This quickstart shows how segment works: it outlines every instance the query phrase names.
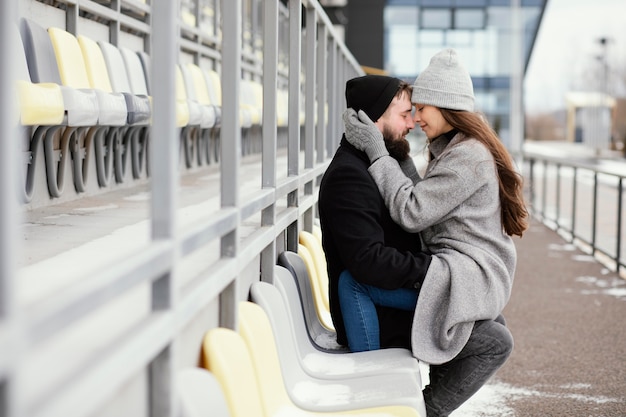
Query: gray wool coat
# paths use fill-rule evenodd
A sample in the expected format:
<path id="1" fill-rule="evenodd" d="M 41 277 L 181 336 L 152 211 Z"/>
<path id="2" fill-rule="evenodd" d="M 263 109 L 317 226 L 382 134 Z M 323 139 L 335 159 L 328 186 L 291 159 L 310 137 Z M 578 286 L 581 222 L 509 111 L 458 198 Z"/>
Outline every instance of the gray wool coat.
<path id="1" fill-rule="evenodd" d="M 460 141 L 462 134 L 457 134 L 451 141 L 443 135 L 432 142 L 428 148 L 434 157 L 429 163 L 424 178 L 409 179 L 394 158 L 386 156 L 375 161 L 369 169 L 394 220 L 408 231 L 420 233 L 424 243 L 433 256 L 420 293 L 414 315 L 411 338 L 413 355 L 426 363 L 439 364 L 452 360 L 465 345 L 476 321 L 497 318 L 510 298 L 516 263 L 516 251 L 512 239 L 502 230 L 498 179 L 494 159 L 486 147 L 474 139 Z"/>

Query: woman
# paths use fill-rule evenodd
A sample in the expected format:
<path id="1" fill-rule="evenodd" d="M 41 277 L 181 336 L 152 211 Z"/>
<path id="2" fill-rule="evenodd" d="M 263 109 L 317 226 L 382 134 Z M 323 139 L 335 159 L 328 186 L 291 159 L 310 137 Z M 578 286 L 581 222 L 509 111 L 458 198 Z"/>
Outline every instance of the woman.
<path id="1" fill-rule="evenodd" d="M 516 252 L 511 236 L 521 236 L 527 227 L 528 214 L 523 200 L 522 181 L 507 150 L 482 116 L 474 112 L 474 94 L 471 79 L 452 48 L 437 53 L 414 83 L 412 97 L 415 108 L 414 120 L 427 136 L 430 159 L 424 177 L 420 179 L 414 166 L 407 171 L 407 160 L 401 165 L 388 155 L 379 132 L 364 113 L 348 109 L 344 114 L 347 140 L 369 156 L 371 164 L 369 171 L 376 182 L 393 219 L 406 230 L 420 234 L 425 245 L 432 254 L 432 260 L 419 292 L 405 289 L 381 292 L 356 283 L 347 271 L 339 278 L 341 311 L 352 311 L 351 317 L 358 317 L 364 310 L 360 306 L 369 303 L 415 309 L 411 338 L 413 353 L 419 360 L 442 367 L 431 367 L 431 381 L 424 393 L 429 416 L 445 416 L 472 395 L 506 360 L 512 349 L 513 340 L 500 315 L 510 296 L 516 261 Z M 376 322 L 365 316 L 364 320 L 345 324 L 357 338 L 376 331 L 366 327 Z M 477 360 L 469 367 L 461 365 L 469 356 Z M 497 353 L 492 351 L 493 342 L 499 345 Z M 413 296 L 413 302 L 407 302 L 407 296 Z"/>

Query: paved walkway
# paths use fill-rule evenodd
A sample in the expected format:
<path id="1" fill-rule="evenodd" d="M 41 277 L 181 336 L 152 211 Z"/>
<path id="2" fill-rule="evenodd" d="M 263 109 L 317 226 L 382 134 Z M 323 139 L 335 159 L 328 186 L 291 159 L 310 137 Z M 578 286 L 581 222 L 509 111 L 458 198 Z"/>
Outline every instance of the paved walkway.
<path id="1" fill-rule="evenodd" d="M 558 234 L 536 221 L 532 221 L 531 226 L 522 239 L 516 239 L 518 254 L 518 267 L 512 297 L 504 313 L 515 339 L 515 349 L 508 362 L 482 390 L 462 408 L 453 413 L 453 417 L 477 416 L 522 417 L 533 416 L 626 417 L 626 282 L 572 245 L 566 243 Z"/>

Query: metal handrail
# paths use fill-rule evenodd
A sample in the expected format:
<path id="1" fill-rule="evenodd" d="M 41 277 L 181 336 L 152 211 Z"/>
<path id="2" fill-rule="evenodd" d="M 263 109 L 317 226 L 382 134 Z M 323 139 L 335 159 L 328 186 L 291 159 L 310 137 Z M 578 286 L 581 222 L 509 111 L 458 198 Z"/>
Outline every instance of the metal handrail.
<path id="1" fill-rule="evenodd" d="M 527 194 L 527 201 L 532 216 L 540 220 L 563 236 L 566 240 L 579 246 L 604 264 L 618 273 L 626 267 L 625 258 L 622 253 L 623 182 L 626 177 L 625 173 L 599 167 L 596 160 L 583 161 L 528 152 L 523 152 L 523 160 Z M 581 200 L 581 194 L 585 191 L 590 191 L 590 200 Z M 570 169 L 571 174 L 569 184 L 563 171 Z M 606 187 L 606 192 L 600 194 L 600 187 Z M 606 245 L 607 241 L 614 241 L 614 246 Z M 615 200 L 609 197 L 615 192 Z M 605 222 L 600 228 L 600 220 Z M 589 175 L 592 181 L 589 185 Z M 614 216 L 613 222 L 609 216 Z"/>

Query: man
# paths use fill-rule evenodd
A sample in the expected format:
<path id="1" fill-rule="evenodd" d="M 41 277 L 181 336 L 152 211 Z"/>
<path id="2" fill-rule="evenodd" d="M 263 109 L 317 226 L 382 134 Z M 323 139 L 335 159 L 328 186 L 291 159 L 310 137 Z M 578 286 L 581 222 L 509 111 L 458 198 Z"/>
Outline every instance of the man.
<path id="1" fill-rule="evenodd" d="M 366 154 L 353 147 L 343 137 L 340 145 L 320 184 L 319 209 L 324 249 L 328 263 L 330 307 L 339 345 L 348 345 L 345 329 L 338 298 L 338 279 L 343 270 L 348 270 L 358 282 L 385 289 L 410 288 L 419 289 L 429 266 L 431 257 L 422 252 L 418 235 L 407 233 L 394 223 L 379 193 L 377 186 L 368 172 L 369 160 Z M 346 99 L 348 107 L 366 112 L 372 121 L 376 122 L 385 139 L 385 144 L 390 154 L 401 162 L 409 158 L 409 145 L 405 137 L 414 126 L 412 118 L 411 87 L 399 79 L 384 76 L 366 75 L 348 81 L 346 87 Z M 393 308 L 377 307 L 380 331 L 380 348 L 401 347 L 410 349 L 410 338 L 413 312 Z"/>

